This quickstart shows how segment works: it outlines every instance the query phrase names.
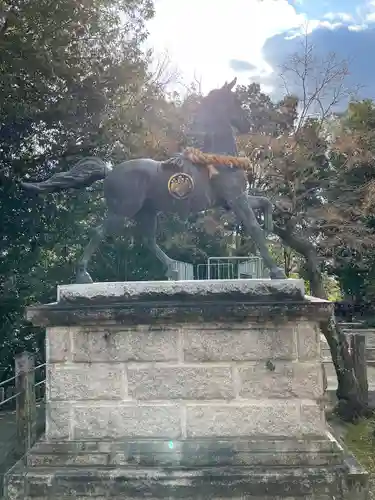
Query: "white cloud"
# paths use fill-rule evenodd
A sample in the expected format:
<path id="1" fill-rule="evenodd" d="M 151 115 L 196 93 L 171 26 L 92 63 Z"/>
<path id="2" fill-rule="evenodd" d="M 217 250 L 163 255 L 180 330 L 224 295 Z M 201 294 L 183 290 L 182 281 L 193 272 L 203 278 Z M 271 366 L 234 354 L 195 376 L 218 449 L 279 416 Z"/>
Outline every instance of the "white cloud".
<path id="1" fill-rule="evenodd" d="M 229 68 L 230 59 L 245 60 L 257 67 L 259 71 L 269 75 L 273 70 L 262 57 L 262 47 L 267 39 L 277 34 L 300 28 L 307 20 L 305 15 L 297 13 L 294 7 L 285 0 L 264 0 L 260 2 L 256 0 L 156 0 L 156 16 L 148 25 L 150 33 L 148 45 L 154 48 L 157 55 L 167 51 L 172 61 L 179 69 L 188 84 L 195 76 L 202 80 L 202 90 L 206 92 L 234 76 L 234 71 Z M 246 83 L 249 79 L 244 73 L 237 76 Z"/>
<path id="2" fill-rule="evenodd" d="M 362 13 L 362 18 L 363 16 L 365 22 L 371 23 L 375 22 L 375 0 L 371 0 L 367 2 L 367 4 L 363 10 L 364 10 L 364 17 L 363 14 Z"/>
<path id="3" fill-rule="evenodd" d="M 337 20 L 344 22 L 353 22 L 353 17 L 351 14 L 343 12 L 329 12 L 324 15 L 324 18 L 329 20 L 332 21 L 339 21 Z"/>
<path id="4" fill-rule="evenodd" d="M 318 21 L 314 20 L 314 21 L 308 23 L 308 33 L 310 33 L 317 28 L 324 28 L 332 30 L 334 30 L 344 25 L 340 22 L 320 21 Z"/>
<path id="5" fill-rule="evenodd" d="M 366 24 L 353 24 L 348 26 L 349 31 L 362 31 L 368 29 L 368 25 Z"/>
<path id="6" fill-rule="evenodd" d="M 307 23 L 301 27 L 301 26 L 293 30 L 290 30 L 289 33 L 285 34 L 285 40 L 291 40 L 303 36 L 308 35 L 318 28 L 324 28 L 334 30 L 344 25 L 339 22 L 335 23 L 328 21 L 311 20 Z"/>

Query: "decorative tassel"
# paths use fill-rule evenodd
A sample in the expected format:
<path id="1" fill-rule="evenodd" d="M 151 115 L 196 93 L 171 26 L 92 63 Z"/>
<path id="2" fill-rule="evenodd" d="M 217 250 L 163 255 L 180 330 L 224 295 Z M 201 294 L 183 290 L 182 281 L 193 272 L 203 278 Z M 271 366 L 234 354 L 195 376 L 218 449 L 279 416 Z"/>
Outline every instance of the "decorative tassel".
<path id="1" fill-rule="evenodd" d="M 251 163 L 249 159 L 245 157 L 238 157 L 222 155 L 217 155 L 208 153 L 204 153 L 198 149 L 189 147 L 183 151 L 182 155 L 194 164 L 198 164 L 205 165 L 209 172 L 209 178 L 219 173 L 215 166 L 216 165 L 222 165 L 227 166 L 233 168 L 233 167 L 242 168 L 247 171 L 251 169 Z"/>

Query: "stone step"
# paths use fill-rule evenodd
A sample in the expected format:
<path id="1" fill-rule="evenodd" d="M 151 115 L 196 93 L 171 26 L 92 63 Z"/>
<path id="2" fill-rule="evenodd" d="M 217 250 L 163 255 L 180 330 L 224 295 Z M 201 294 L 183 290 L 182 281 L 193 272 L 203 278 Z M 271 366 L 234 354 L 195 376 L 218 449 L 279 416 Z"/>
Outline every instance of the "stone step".
<path id="1" fill-rule="evenodd" d="M 6 490 L 14 495 L 5 498 L 36 500 L 79 498 L 84 500 L 97 497 L 110 499 L 130 498 L 134 500 L 144 498 L 162 499 L 195 498 L 234 498 L 263 499 L 278 498 L 282 499 L 307 498 L 319 498 L 319 500 L 329 500 L 339 494 L 343 485 L 349 484 L 353 489 L 353 478 L 356 491 L 365 488 L 367 477 L 364 473 L 360 476 L 358 469 L 351 471 L 349 466 L 297 468 L 291 466 L 282 468 L 278 467 L 272 468 L 236 467 L 178 468 L 145 468 L 137 467 L 115 468 L 83 467 L 54 467 L 29 469 L 18 465 L 7 479 Z M 361 499 L 365 497 L 356 495 L 349 498 Z M 331 477 L 327 484 L 327 474 Z"/>
<path id="2" fill-rule="evenodd" d="M 202 467 L 212 465 L 234 465 L 261 466 L 265 464 L 273 466 L 297 465 L 318 466 L 338 464 L 342 462 L 342 453 L 337 448 L 336 442 L 329 437 L 315 438 L 314 439 L 278 438 L 258 439 L 254 438 L 240 439 L 199 439 L 179 441 L 148 440 L 88 442 L 43 442 L 36 444 L 26 457 L 26 462 L 29 467 L 36 467 L 107 466 L 112 467 L 125 466 L 158 467 L 171 466 Z"/>

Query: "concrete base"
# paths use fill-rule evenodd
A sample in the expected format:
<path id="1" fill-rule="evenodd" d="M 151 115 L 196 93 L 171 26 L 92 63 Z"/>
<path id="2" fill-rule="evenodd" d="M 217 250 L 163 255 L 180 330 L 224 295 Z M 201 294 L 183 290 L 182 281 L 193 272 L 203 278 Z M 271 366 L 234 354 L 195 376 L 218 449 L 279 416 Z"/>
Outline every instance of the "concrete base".
<path id="1" fill-rule="evenodd" d="M 63 500 L 77 498 L 81 500 L 98 499 L 190 499 L 282 500 L 367 500 L 367 474 L 350 458 L 343 459 L 343 451 L 336 441 L 307 437 L 303 440 L 276 439 L 228 440 L 190 440 L 172 442 L 147 440 L 117 441 L 40 442 L 29 454 L 26 465 L 18 463 L 6 478 L 7 500 Z"/>
<path id="2" fill-rule="evenodd" d="M 15 469 L 8 483 L 8 499 L 16 500 L 49 499 L 58 500 L 77 499 L 82 500 L 103 499 L 125 500 L 157 499 L 216 500 L 315 500 L 367 500 L 366 488 L 356 473 L 352 474 L 349 465 L 343 469 L 311 468 L 297 468 L 293 467 L 260 469 L 252 467 L 207 467 L 196 469 L 182 469 L 164 468 L 160 470 L 150 467 L 126 467 L 111 469 L 98 466 L 86 467 L 66 467 L 43 469 Z M 27 480 L 25 481 L 25 471 L 27 471 Z"/>
<path id="3" fill-rule="evenodd" d="M 248 499 L 365 500 L 368 474 L 348 462 L 342 448 L 330 434 L 325 421 L 323 403 L 323 385 L 318 321 L 330 313 L 331 303 L 304 296 L 302 280 L 224 280 L 179 282 L 105 283 L 59 287 L 57 303 L 29 308 L 28 316 L 35 324 L 47 326 L 47 405 L 46 438 L 30 452 L 26 465 L 18 464 L 7 478 L 7 499 L 127 498 Z"/>

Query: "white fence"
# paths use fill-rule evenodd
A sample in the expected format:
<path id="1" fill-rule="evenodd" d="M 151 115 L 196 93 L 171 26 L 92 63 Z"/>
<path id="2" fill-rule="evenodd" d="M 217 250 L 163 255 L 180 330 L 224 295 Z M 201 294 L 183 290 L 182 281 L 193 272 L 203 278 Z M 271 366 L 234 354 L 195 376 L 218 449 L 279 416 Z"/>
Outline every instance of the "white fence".
<path id="1" fill-rule="evenodd" d="M 235 257 L 210 257 L 206 264 L 201 264 L 197 266 L 197 279 L 213 279 L 217 280 L 226 279 L 256 279 L 269 277 L 267 272 L 260 257 Z"/>

